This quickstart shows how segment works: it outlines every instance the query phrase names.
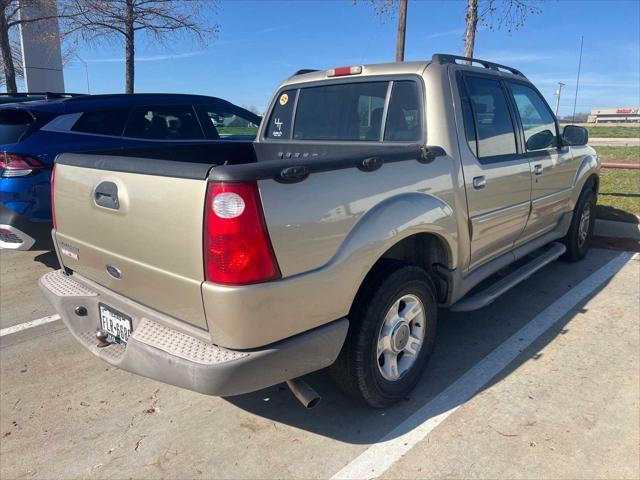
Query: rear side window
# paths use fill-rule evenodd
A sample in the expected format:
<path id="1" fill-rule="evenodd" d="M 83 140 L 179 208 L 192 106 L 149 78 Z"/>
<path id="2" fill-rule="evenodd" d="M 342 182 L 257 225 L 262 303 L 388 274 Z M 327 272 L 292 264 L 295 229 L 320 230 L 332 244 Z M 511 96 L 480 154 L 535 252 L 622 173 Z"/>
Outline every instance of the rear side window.
<path id="1" fill-rule="evenodd" d="M 296 90 L 288 90 L 280 93 L 280 94 L 276 100 L 267 128 L 266 137 L 276 139 L 289 139 L 291 135 L 293 111 L 295 102 Z"/>
<path id="2" fill-rule="evenodd" d="M 127 125 L 125 136 L 130 137 L 157 140 L 202 140 L 204 136 L 193 107 L 189 105 L 166 105 L 164 106 L 153 106 L 139 107 L 135 109 Z"/>
<path id="3" fill-rule="evenodd" d="M 511 83 L 510 85 L 515 102 L 522 124 L 525 136 L 525 142 L 527 151 L 542 150 L 557 146 L 558 141 L 555 120 L 548 107 L 544 101 L 536 91 L 531 88 L 521 84 Z"/>
<path id="4" fill-rule="evenodd" d="M 475 133 L 477 141 L 477 158 L 486 158 L 517 153 L 515 132 L 504 91 L 499 81 L 487 78 L 467 77 L 466 82 L 471 109 L 463 109 L 463 115 L 472 113 L 475 127 Z M 469 118 L 465 118 L 465 124 L 469 122 Z"/>
<path id="5" fill-rule="evenodd" d="M 388 85 L 388 82 L 364 82 L 362 83 L 352 83 L 305 88 L 300 90 L 296 112 L 294 133 L 293 138 L 297 140 L 370 141 L 380 141 L 383 114 Z"/>
<path id="6" fill-rule="evenodd" d="M 32 116 L 27 112 L 23 110 L 3 109 L 0 112 L 0 145 L 16 143 L 20 141 L 23 136 L 32 124 L 34 120 Z"/>
<path id="7" fill-rule="evenodd" d="M 113 109 L 111 110 L 104 110 L 84 112 L 71 129 L 70 131 L 94 134 L 117 136 L 121 136 L 126 124 L 128 113 L 128 109 Z"/>
<path id="8" fill-rule="evenodd" d="M 421 137 L 422 125 L 420 111 L 419 91 L 418 86 L 414 81 L 397 81 L 393 83 L 386 124 L 384 139 L 386 141 L 401 141 L 406 142 L 419 140 Z"/>

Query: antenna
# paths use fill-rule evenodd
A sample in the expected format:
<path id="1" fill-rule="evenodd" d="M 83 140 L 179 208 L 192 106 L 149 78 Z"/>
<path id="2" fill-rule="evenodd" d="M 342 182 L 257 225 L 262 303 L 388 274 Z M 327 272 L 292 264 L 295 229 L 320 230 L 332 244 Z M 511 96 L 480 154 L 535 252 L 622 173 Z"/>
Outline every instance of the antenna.
<path id="1" fill-rule="evenodd" d="M 574 104 L 572 118 L 572 122 L 575 122 L 575 117 L 577 100 L 579 85 L 580 74 L 583 49 L 583 42 L 584 38 L 585 37 L 581 36 L 581 42 L 579 60 L 577 77 L 576 86 L 576 90 L 574 100 Z"/>

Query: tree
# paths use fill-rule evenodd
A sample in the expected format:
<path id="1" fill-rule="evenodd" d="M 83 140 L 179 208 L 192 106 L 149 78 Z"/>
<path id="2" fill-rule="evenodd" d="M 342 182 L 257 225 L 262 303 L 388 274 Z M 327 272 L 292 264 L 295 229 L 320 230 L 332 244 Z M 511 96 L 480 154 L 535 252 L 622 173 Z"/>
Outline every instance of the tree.
<path id="1" fill-rule="evenodd" d="M 6 87 L 8 93 L 17 93 L 17 85 L 16 78 L 23 75 L 19 44 L 13 37 L 14 28 L 21 25 L 57 18 L 56 9 L 56 0 L 0 0 L 0 51 L 2 55 L 2 74 L 0 78 L 2 82 Z M 20 9 L 28 6 L 33 3 L 45 7 L 40 10 L 46 12 L 52 12 L 52 15 L 46 14 L 41 16 L 30 18 L 20 18 Z"/>
<path id="2" fill-rule="evenodd" d="M 477 27 L 479 22 L 491 30 L 497 30 L 505 28 L 509 33 L 523 26 L 528 16 L 534 14 L 538 14 L 542 11 L 537 5 L 543 0 L 468 0 L 465 17 L 466 21 L 464 56 L 469 58 L 473 57 Z"/>
<path id="3" fill-rule="evenodd" d="M 92 43 L 114 40 L 122 42 L 125 48 L 125 92 L 134 93 L 136 34 L 143 33 L 148 35 L 159 43 L 165 43 L 173 34 L 184 34 L 195 38 L 200 44 L 207 45 L 208 35 L 215 35 L 219 29 L 217 24 L 207 24 L 207 12 L 217 10 L 218 0 L 64 0 L 61 16 L 64 36 L 75 36 Z"/>
<path id="4" fill-rule="evenodd" d="M 398 9 L 398 25 L 397 32 L 396 55 L 396 61 L 399 62 L 405 61 L 404 60 L 406 29 L 406 24 L 408 0 L 368 0 L 370 4 L 374 7 L 376 14 L 384 18 L 393 17 Z"/>

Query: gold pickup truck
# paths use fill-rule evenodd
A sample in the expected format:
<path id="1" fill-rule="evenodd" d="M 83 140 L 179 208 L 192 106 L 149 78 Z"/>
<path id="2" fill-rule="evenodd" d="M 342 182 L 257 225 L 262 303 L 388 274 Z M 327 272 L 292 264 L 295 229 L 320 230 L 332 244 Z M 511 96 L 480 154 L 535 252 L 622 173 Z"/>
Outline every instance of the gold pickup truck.
<path id="1" fill-rule="evenodd" d="M 127 153 L 62 154 L 57 158 L 52 191 L 54 214 L 53 237 L 62 269 L 42 276 L 40 286 L 79 343 L 107 362 L 130 372 L 203 393 L 223 396 L 240 394 L 286 381 L 307 406 L 318 402 L 315 393 L 298 377 L 327 367 L 342 389 L 375 407 L 384 407 L 406 396 L 418 381 L 435 343 L 438 307 L 468 312 L 485 306 L 559 256 L 571 261 L 582 259 L 590 246 L 600 166 L 583 127 L 560 126 L 541 93 L 516 69 L 481 60 L 438 54 L 429 61 L 341 67 L 325 71 L 299 71 L 277 89 L 254 142 L 215 141 L 201 147 L 198 156 L 168 144 L 162 155 Z"/>

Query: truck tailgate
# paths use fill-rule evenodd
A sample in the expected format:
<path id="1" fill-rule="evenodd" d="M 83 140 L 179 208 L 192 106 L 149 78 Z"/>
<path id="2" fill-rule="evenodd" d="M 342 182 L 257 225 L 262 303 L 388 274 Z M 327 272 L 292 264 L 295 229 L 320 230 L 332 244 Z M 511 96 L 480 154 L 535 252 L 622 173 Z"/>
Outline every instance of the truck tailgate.
<path id="1" fill-rule="evenodd" d="M 194 165 L 156 160 L 154 165 L 149 159 L 66 154 L 57 159 L 53 192 L 56 228 L 54 237 L 64 266 L 104 286 L 133 300 L 201 328 L 207 328 L 201 294 L 201 285 L 204 279 L 202 237 L 204 203 L 207 184 L 206 175 L 211 165 Z"/>

